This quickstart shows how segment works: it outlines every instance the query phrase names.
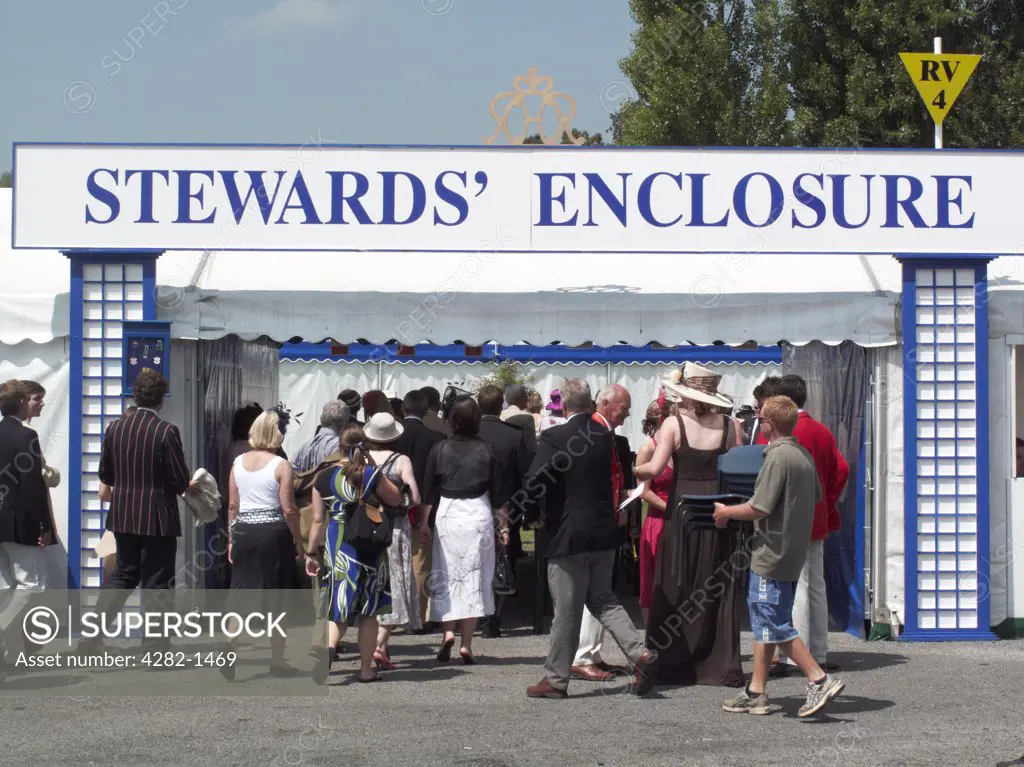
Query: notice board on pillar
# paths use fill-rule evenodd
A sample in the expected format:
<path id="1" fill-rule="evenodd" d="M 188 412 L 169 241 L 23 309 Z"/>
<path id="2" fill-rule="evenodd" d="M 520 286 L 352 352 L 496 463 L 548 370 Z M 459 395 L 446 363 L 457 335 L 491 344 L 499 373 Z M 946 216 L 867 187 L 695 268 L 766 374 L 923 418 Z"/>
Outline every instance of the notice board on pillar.
<path id="1" fill-rule="evenodd" d="M 169 383 L 170 379 L 170 321 L 132 321 L 123 323 L 123 348 L 122 352 L 123 396 L 133 396 L 133 387 L 140 372 L 146 368 L 158 371 Z"/>

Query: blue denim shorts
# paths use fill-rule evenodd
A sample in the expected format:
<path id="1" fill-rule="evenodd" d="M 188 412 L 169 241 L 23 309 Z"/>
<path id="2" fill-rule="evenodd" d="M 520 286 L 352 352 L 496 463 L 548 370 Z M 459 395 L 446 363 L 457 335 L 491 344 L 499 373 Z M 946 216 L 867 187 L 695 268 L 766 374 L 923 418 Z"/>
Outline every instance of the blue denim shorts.
<path id="1" fill-rule="evenodd" d="M 798 633 L 791 621 L 797 582 L 782 582 L 764 578 L 751 570 L 749 574 L 748 605 L 754 641 L 767 644 L 777 644 L 787 642 L 797 638 Z"/>

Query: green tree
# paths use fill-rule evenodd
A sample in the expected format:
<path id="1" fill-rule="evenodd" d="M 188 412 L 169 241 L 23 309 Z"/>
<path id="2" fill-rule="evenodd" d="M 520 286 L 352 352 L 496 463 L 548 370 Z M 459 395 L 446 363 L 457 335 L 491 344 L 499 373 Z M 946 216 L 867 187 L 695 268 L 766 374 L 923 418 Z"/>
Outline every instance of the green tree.
<path id="1" fill-rule="evenodd" d="M 5 171 L 0 174 L 0 188 L 12 188 L 12 173 L 9 171 Z"/>
<path id="2" fill-rule="evenodd" d="M 898 54 L 902 52 L 931 52 L 935 35 L 943 38 L 944 52 L 982 54 L 980 64 L 944 122 L 944 146 L 1005 148 L 1024 146 L 1024 56 L 1024 3 L 1019 0 L 986 0 L 982 2 L 939 0 L 907 0 L 897 3 L 881 0 L 839 3 L 828 0 L 791 0 L 784 42 L 792 54 L 793 140 L 796 145 L 932 147 L 934 124 Z"/>
<path id="3" fill-rule="evenodd" d="M 778 145 L 786 143 L 789 105 L 787 56 L 784 44 L 782 5 L 776 0 L 737 2 L 689 0 L 630 0 L 631 13 L 638 26 L 632 35 L 634 49 L 619 65 L 630 79 L 637 97 L 623 102 L 611 120 L 615 144 L 638 145 Z"/>
<path id="4" fill-rule="evenodd" d="M 603 145 L 602 133 L 591 134 L 587 131 L 582 131 L 572 127 L 571 134 L 573 139 L 584 138 L 583 146 L 599 145 Z M 543 140 L 539 134 L 535 134 L 526 138 L 522 144 L 543 144 Z M 566 131 L 562 133 L 561 144 L 572 144 Z"/>
<path id="5" fill-rule="evenodd" d="M 496 364 L 492 372 L 477 381 L 474 389 L 474 393 L 478 392 L 485 386 L 491 385 L 496 386 L 503 391 L 508 386 L 514 384 L 520 384 L 529 388 L 535 381 L 534 376 L 526 372 L 522 365 L 511 360 L 505 360 Z"/>
<path id="6" fill-rule="evenodd" d="M 630 0 L 631 13 L 639 26 L 633 35 L 634 51 L 619 63 L 633 85 L 637 97 L 623 102 L 611 121 L 615 143 L 646 145 L 751 145 L 931 147 L 934 125 L 898 53 L 931 51 L 934 36 L 941 36 L 945 52 L 982 54 L 982 61 L 945 121 L 945 146 L 1006 148 L 1024 146 L 1024 28 L 1024 0 L 809 0 L 725 2 L 721 0 Z"/>

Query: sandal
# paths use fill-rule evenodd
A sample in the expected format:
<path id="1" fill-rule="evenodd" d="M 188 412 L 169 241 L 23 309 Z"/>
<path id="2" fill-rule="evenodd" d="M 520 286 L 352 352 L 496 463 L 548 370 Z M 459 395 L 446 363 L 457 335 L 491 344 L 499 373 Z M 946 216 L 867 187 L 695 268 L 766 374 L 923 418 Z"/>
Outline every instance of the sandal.
<path id="1" fill-rule="evenodd" d="M 445 640 L 437 656 L 437 662 L 449 662 L 451 655 L 451 651 L 455 642 L 455 636 Z"/>
<path id="2" fill-rule="evenodd" d="M 386 651 L 383 651 L 378 649 L 373 652 L 373 660 L 378 670 L 394 670 L 397 668 L 396 664 L 391 661 Z"/>

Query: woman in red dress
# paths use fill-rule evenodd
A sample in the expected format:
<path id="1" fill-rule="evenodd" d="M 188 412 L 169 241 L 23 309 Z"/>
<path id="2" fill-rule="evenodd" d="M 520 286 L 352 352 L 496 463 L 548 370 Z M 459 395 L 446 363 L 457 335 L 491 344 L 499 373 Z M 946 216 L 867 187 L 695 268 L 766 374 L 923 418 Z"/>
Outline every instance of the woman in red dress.
<path id="1" fill-rule="evenodd" d="M 645 483 L 645 488 L 641 498 L 647 504 L 647 508 L 640 539 L 639 564 L 640 569 L 639 602 L 645 622 L 647 621 L 653 588 L 656 555 L 665 520 L 665 513 L 673 480 L 673 466 L 671 459 L 660 475 Z M 643 433 L 650 438 L 639 450 L 636 459 L 637 465 L 648 462 L 655 452 L 657 434 L 663 421 L 675 413 L 675 405 L 666 399 L 662 392 L 658 400 L 653 401 L 648 407 L 642 426 Z"/>

